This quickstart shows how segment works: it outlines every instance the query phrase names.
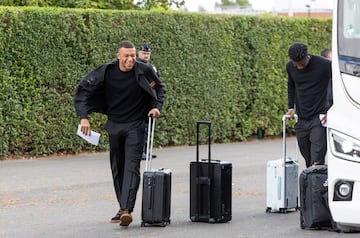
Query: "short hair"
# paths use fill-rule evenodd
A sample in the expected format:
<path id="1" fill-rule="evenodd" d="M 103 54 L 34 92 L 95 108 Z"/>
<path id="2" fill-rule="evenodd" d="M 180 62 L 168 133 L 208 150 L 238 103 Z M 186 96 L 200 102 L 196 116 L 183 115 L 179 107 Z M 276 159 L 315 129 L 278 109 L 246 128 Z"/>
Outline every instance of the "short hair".
<path id="1" fill-rule="evenodd" d="M 296 62 L 303 60 L 308 54 L 307 47 L 308 46 L 303 43 L 293 43 L 290 47 L 288 51 L 288 55 L 290 58 L 292 60 Z"/>
<path id="2" fill-rule="evenodd" d="M 326 58 L 328 57 L 331 52 L 331 50 L 326 48 L 324 49 L 320 52 L 320 55 Z"/>
<path id="3" fill-rule="evenodd" d="M 131 42 L 127 40 L 123 41 L 121 41 L 118 45 L 118 50 L 122 48 L 135 48 L 135 45 Z"/>

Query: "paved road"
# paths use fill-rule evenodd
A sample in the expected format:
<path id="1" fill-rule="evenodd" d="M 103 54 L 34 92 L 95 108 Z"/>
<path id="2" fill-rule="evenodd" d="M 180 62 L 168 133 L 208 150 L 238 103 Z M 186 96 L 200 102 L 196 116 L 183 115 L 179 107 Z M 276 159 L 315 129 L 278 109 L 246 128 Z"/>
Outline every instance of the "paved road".
<path id="1" fill-rule="evenodd" d="M 141 227 L 141 188 L 134 213 L 134 221 L 129 228 L 120 227 L 116 224 L 109 223 L 109 219 L 114 215 L 118 208 L 113 188 L 108 157 L 108 153 L 101 153 L 76 156 L 44 158 L 40 159 L 0 161 L 0 238 L 63 238 L 142 237 L 151 238 L 174 237 L 195 237 L 199 238 L 220 237 L 254 238 L 291 237 L 295 238 L 310 237 L 359 237 L 359 234 L 340 234 L 323 230 L 301 230 L 299 226 L 299 212 L 291 212 L 286 214 L 266 213 L 265 183 L 266 179 L 266 161 L 281 158 L 282 150 L 282 139 L 268 139 L 241 143 L 219 144 L 213 145 L 212 150 L 213 158 L 233 162 L 233 201 L 232 208 L 233 220 L 224 224 L 192 223 L 189 218 L 189 164 L 195 157 L 195 146 L 173 147 L 154 150 L 159 157 L 153 160 L 153 168 L 163 167 L 172 169 L 172 195 L 171 224 L 164 228 L 158 227 Z M 295 155 L 295 139 L 291 137 L 288 141 L 288 155 Z M 206 157 L 206 147 L 202 147 L 201 157 Z M 300 170 L 304 168 L 303 158 L 300 158 Z M 143 161 L 142 168 L 146 167 Z"/>

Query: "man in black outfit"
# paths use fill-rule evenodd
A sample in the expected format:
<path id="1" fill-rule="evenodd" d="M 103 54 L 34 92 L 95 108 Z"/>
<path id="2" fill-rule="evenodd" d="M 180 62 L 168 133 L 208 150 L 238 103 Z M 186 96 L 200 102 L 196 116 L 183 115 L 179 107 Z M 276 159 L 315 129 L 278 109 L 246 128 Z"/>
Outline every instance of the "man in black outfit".
<path id="1" fill-rule="evenodd" d="M 139 48 L 138 52 L 138 56 L 137 61 L 147 64 L 151 65 L 158 76 L 160 76 L 159 75 L 156 68 L 153 64 L 150 63 L 151 55 L 151 49 L 148 44 L 144 43 Z M 144 147 L 142 156 L 142 160 L 146 160 L 146 153 L 147 135 L 147 130 L 148 126 L 146 123 L 145 128 L 145 132 L 146 132 L 144 136 Z M 152 158 L 156 158 L 158 156 L 152 153 Z"/>
<path id="2" fill-rule="evenodd" d="M 288 75 L 288 110 L 287 115 L 293 118 L 295 111 L 298 116 L 298 121 L 295 126 L 296 133 L 300 151 L 306 162 L 306 167 L 325 163 L 325 157 L 327 149 L 326 127 L 322 126 L 326 121 L 326 115 L 328 110 L 332 103 L 332 99 L 329 98 L 329 88 L 331 84 L 332 73 L 331 68 L 331 62 L 323 57 L 309 54 L 306 45 L 302 43 L 294 43 L 289 47 L 288 54 L 291 60 L 287 63 L 286 68 Z"/>
<path id="3" fill-rule="evenodd" d="M 140 165 L 143 149 L 144 139 L 145 123 L 149 116 L 156 118 L 160 116 L 160 111 L 164 102 L 165 94 L 164 86 L 162 82 L 151 66 L 140 62 L 136 62 L 136 50 L 134 44 L 128 41 L 119 42 L 117 53 L 117 60 L 100 66 L 85 76 L 80 82 L 74 98 L 74 104 L 77 114 L 80 118 L 80 124 L 82 133 L 86 135 L 90 135 L 90 123 L 88 117 L 92 112 L 97 112 L 106 114 L 108 119 L 105 127 L 109 135 L 110 153 L 110 161 L 115 191 L 119 203 L 120 209 L 110 221 L 114 223 L 120 223 L 120 226 L 127 226 L 132 222 L 132 218 L 131 214 L 133 210 L 140 181 Z"/>

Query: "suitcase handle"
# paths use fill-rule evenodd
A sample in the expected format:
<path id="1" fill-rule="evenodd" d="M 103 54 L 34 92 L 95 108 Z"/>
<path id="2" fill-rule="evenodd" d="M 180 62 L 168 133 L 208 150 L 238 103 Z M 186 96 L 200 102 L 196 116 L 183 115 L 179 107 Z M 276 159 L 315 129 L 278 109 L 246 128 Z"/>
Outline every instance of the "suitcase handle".
<path id="1" fill-rule="evenodd" d="M 283 195 L 286 196 L 286 186 L 287 181 L 286 166 L 286 122 L 289 118 L 290 121 L 291 117 L 289 115 L 285 114 L 282 118 L 283 124 L 283 150 L 284 168 L 283 191 Z M 297 164 L 297 143 L 296 144 L 296 157 L 295 159 L 296 161 L 293 160 L 293 162 Z M 297 123 L 298 120 L 298 118 L 297 114 L 294 114 L 294 117 Z M 284 199 L 284 207 L 287 207 L 287 201 L 288 200 Z"/>
<path id="2" fill-rule="evenodd" d="M 197 186 L 201 186 L 204 185 L 208 187 L 208 211 L 210 216 L 211 206 L 211 199 L 210 201 L 211 195 L 211 165 L 210 167 L 211 161 L 211 122 L 209 121 L 197 121 L 196 125 L 197 129 L 196 140 L 196 162 L 199 162 L 199 131 L 200 125 L 206 125 L 208 128 L 208 177 L 201 177 L 197 178 Z M 198 204 L 202 203 L 201 202 L 200 198 L 200 188 L 197 189 Z M 200 166 L 198 166 L 198 174 L 200 174 Z M 198 206 L 198 214 L 200 214 L 200 206 Z"/>
<path id="3" fill-rule="evenodd" d="M 283 154 L 284 164 L 286 164 L 286 153 L 287 155 L 286 148 L 286 121 L 291 119 L 290 116 L 285 114 L 285 116 L 284 114 L 282 118 L 283 124 Z M 297 114 L 294 114 L 294 117 L 296 122 L 298 121 L 298 117 Z M 295 159 L 296 161 L 292 161 L 296 163 L 297 160 L 297 145 L 296 148 L 296 159 Z"/>
<path id="4" fill-rule="evenodd" d="M 151 170 L 152 155 L 153 143 L 154 137 L 155 119 L 150 116 L 148 119 L 147 139 L 146 154 L 146 162 L 145 171 L 147 171 Z"/>
<path id="5" fill-rule="evenodd" d="M 150 201 L 149 201 L 147 209 L 149 210 L 152 209 L 152 206 L 154 202 L 153 203 L 154 196 L 153 192 L 153 188 L 154 184 L 153 186 L 152 181 L 151 179 L 148 179 L 147 187 L 148 193 L 150 196 Z"/>
<path id="6" fill-rule="evenodd" d="M 211 122 L 209 121 L 197 121 L 196 126 L 197 130 L 196 139 L 196 161 L 199 162 L 199 131 L 200 125 L 204 125 L 208 126 L 208 161 L 210 165 L 211 159 Z"/>

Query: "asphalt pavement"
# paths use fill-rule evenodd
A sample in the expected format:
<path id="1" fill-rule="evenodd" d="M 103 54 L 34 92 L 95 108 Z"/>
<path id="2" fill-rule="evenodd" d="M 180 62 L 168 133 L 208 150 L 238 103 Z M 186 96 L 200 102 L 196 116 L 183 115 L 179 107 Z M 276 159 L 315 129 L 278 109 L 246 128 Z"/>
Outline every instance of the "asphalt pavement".
<path id="1" fill-rule="evenodd" d="M 212 145 L 212 155 L 213 159 L 228 161 L 233 163 L 232 192 L 232 220 L 227 223 L 215 224 L 191 222 L 189 216 L 189 163 L 195 159 L 195 146 L 187 146 L 155 148 L 154 152 L 158 157 L 152 161 L 152 168 L 168 168 L 172 170 L 171 224 L 165 227 L 141 227 L 141 205 L 142 185 L 140 185 L 133 217 L 134 221 L 129 227 L 121 227 L 117 224 L 112 224 L 108 221 L 117 212 L 118 208 L 113 187 L 109 161 L 107 152 L 90 154 L 32 159 L 12 160 L 0 161 L 0 238 L 90 238 L 141 237 L 152 238 L 175 237 L 182 238 L 186 237 L 209 238 L 215 237 L 264 238 L 336 237 L 359 237 L 359 234 L 348 234 L 332 232 L 327 230 L 301 230 L 299 223 L 299 211 L 285 213 L 266 213 L 266 161 L 282 158 L 282 141 L 279 137 L 275 139 L 254 140 L 246 142 Z M 288 155 L 295 158 L 295 139 L 289 137 L 287 145 Z M 201 146 L 200 158 L 207 158 L 206 146 Z M 305 168 L 303 159 L 299 156 L 299 172 Z M 142 171 L 146 163 L 142 162 Z"/>

